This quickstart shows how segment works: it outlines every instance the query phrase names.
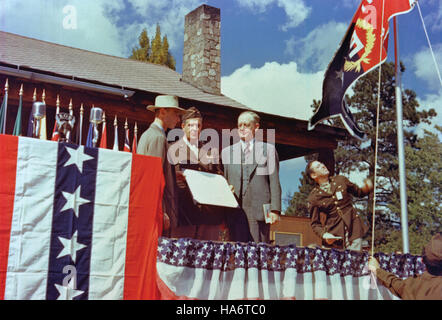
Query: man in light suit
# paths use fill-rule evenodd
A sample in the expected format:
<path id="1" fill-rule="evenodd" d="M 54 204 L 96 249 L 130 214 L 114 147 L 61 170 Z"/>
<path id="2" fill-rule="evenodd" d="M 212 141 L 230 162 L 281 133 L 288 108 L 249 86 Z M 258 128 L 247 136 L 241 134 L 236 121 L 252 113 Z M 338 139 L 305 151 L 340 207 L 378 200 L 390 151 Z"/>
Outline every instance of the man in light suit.
<path id="1" fill-rule="evenodd" d="M 269 205 L 269 209 L 266 213 L 270 220 L 271 225 L 279 219 L 281 208 L 281 188 L 279 178 L 279 162 L 277 153 L 274 145 L 256 140 L 255 137 L 256 133 L 259 128 L 260 118 L 256 113 L 249 111 L 244 111 L 238 118 L 238 134 L 240 138 L 239 142 L 222 150 L 221 156 L 224 169 L 224 175 L 231 186 L 241 205 L 247 216 L 249 224 L 250 232 L 255 242 L 269 242 L 270 224 L 266 223 L 264 213 L 263 204 Z"/>
<path id="2" fill-rule="evenodd" d="M 163 231 L 163 235 L 169 235 L 170 231 L 170 227 L 176 227 L 178 214 L 177 211 L 176 194 L 175 190 L 176 186 L 176 181 L 175 172 L 167 158 L 168 143 L 166 136 L 166 130 L 175 128 L 176 124 L 180 121 L 180 115 L 187 111 L 178 106 L 178 99 L 176 96 L 160 95 L 155 98 L 155 105 L 149 105 L 146 109 L 155 113 L 155 118 L 151 125 L 141 136 L 137 149 L 137 153 L 140 154 L 158 157 L 162 159 L 165 184 L 163 194 L 163 200 L 162 204 L 163 212 Z"/>

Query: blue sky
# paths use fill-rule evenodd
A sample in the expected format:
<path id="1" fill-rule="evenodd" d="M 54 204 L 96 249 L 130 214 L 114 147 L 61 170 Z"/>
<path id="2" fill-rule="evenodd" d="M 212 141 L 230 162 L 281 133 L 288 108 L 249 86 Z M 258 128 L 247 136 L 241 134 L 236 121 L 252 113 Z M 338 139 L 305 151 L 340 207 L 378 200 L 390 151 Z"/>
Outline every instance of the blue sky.
<path id="1" fill-rule="evenodd" d="M 121 1 L 107 0 L 2 0 L 0 4 L 0 30 L 70 46 L 112 55 L 127 57 L 142 29 L 147 28 L 150 37 L 154 35 L 156 22 L 160 24 L 163 35 L 167 35 L 172 53 L 177 61 L 177 71 L 181 73 L 184 19 L 187 13 L 204 3 L 221 9 L 221 51 L 222 93 L 260 111 L 265 111 L 307 120 L 311 114 L 309 107 L 313 99 L 320 99 L 324 72 L 343 36 L 360 1 L 356 0 L 216 0 L 205 1 L 191 0 L 125 0 Z M 400 58 L 408 69 L 403 78 L 403 87 L 416 91 L 421 106 L 439 111 L 442 104 L 442 91 L 424 33 L 418 10 L 414 8 L 412 12 L 398 17 Z M 420 6 L 438 65 L 442 70 L 442 2 L 438 0 L 421 0 Z M 281 180 L 284 196 L 297 190 L 299 176 L 305 165 L 302 158 L 281 163 Z M 70 13 L 75 10 L 75 29 L 67 29 L 63 22 Z M 388 60 L 394 61 L 393 37 L 390 36 Z M 433 122 L 442 125 L 442 115 Z"/>

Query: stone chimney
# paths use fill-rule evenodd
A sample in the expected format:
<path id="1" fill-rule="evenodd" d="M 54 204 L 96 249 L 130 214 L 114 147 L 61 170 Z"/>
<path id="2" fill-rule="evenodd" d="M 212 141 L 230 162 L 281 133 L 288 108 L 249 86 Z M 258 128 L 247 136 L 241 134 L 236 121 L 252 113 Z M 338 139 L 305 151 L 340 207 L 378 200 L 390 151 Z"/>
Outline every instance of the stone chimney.
<path id="1" fill-rule="evenodd" d="M 204 4 L 189 13 L 185 17 L 183 60 L 183 80 L 206 92 L 219 95 L 221 94 L 220 85 L 221 72 L 220 55 L 220 9 L 213 7 Z"/>

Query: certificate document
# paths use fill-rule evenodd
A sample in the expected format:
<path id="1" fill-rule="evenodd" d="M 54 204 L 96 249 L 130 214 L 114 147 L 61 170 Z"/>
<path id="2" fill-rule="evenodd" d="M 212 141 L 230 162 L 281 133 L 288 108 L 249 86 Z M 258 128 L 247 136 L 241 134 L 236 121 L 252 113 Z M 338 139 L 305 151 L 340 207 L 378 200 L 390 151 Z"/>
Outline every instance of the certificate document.
<path id="1" fill-rule="evenodd" d="M 195 201 L 200 204 L 213 205 L 218 206 L 235 208 L 239 207 L 238 203 L 235 198 L 226 179 L 221 175 L 198 171 L 189 169 L 185 169 L 183 173 L 192 195 Z"/>

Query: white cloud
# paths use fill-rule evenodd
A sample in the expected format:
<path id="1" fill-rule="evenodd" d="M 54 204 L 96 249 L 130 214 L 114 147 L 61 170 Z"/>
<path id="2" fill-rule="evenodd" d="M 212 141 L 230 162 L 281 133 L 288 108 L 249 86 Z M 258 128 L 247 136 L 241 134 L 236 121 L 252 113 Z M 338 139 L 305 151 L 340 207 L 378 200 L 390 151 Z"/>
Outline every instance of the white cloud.
<path id="1" fill-rule="evenodd" d="M 417 98 L 420 106 L 427 110 L 433 108 L 438 113 L 430 125 L 423 123 L 419 124 L 415 131 L 419 136 L 423 136 L 423 129 L 435 132 L 434 125 L 442 126 L 442 90 L 441 83 L 436 70 L 433 58 L 429 49 L 423 49 L 413 56 L 413 62 L 412 66 L 414 70 L 415 75 L 427 83 L 430 92 L 423 96 L 422 98 L 418 96 Z M 439 72 L 442 72 L 442 43 L 439 43 L 433 46 L 434 55 L 438 66 Z"/>
<path id="2" fill-rule="evenodd" d="M 306 5 L 304 0 L 237 0 L 238 4 L 243 7 L 245 7 L 257 13 L 264 13 L 268 7 L 272 5 L 276 5 L 284 10 L 285 14 L 287 15 L 288 21 L 284 24 L 279 27 L 284 31 L 286 31 L 290 28 L 296 27 L 304 21 L 308 17 L 311 12 L 311 8 Z"/>
<path id="3" fill-rule="evenodd" d="M 12 1 L 4 0 L 2 3 L 2 9 L 0 12 L 0 30 L 5 31 L 56 43 L 88 50 L 101 52 L 107 54 L 121 56 L 124 51 L 120 43 L 120 36 L 117 27 L 111 23 L 105 14 L 104 8 L 114 8 L 119 6 L 118 2 L 110 2 L 103 0 L 86 2 L 81 0 L 57 1 Z M 67 29 L 62 21 L 69 15 L 76 19 L 76 29 Z M 73 6 L 75 12 L 70 11 L 64 13 L 63 8 L 68 5 Z"/>
<path id="4" fill-rule="evenodd" d="M 142 29 L 146 28 L 151 38 L 155 35 L 156 23 L 160 24 L 162 35 L 168 35 L 170 50 L 182 46 L 183 40 L 184 18 L 186 14 L 200 5 L 202 1 L 196 0 L 174 0 L 170 1 L 128 0 L 135 10 L 128 10 L 128 4 L 120 1 L 98 0 L 93 1 L 75 0 L 62 0 L 56 1 L 40 0 L 24 1 L 2 0 L 0 7 L 0 30 L 83 49 L 118 56 L 127 57 L 130 53 L 130 49 L 137 44 L 139 35 Z M 68 5 L 75 8 L 77 29 L 66 29 L 63 25 L 63 21 L 69 13 L 63 13 L 63 8 Z"/>
<path id="5" fill-rule="evenodd" d="M 276 62 L 269 62 L 259 68 L 252 68 L 249 64 L 238 69 L 230 75 L 226 76 L 221 79 L 221 87 L 222 93 L 232 98 L 257 111 L 275 114 L 304 120 L 308 120 L 312 114 L 311 106 L 313 99 L 321 99 L 322 89 L 323 71 L 311 74 L 309 73 L 300 73 L 297 68 L 297 64 L 293 62 L 286 64 L 280 64 Z M 282 191 L 283 199 L 285 199 L 288 193 L 292 194 L 298 190 L 300 177 L 305 168 L 306 163 L 303 157 L 284 161 L 280 165 L 280 180 Z M 287 203 L 283 201 L 283 209 L 286 209 Z"/>
<path id="6" fill-rule="evenodd" d="M 437 0 L 433 1 L 428 1 L 427 5 L 434 6 L 438 6 L 436 10 L 432 10 L 428 15 L 424 17 L 425 25 L 426 23 L 427 28 L 434 32 L 436 32 L 442 30 L 442 2 L 439 1 L 441 0 Z"/>
<path id="7" fill-rule="evenodd" d="M 276 62 L 268 62 L 260 68 L 253 68 L 249 65 L 245 65 L 228 76 L 222 77 L 221 84 L 222 93 L 232 98 L 257 111 L 279 115 L 304 120 L 308 120 L 312 114 L 311 106 L 313 99 L 321 99 L 322 91 L 322 84 L 324 71 L 313 73 L 300 73 L 295 62 L 284 64 L 280 64 Z"/>
<path id="8" fill-rule="evenodd" d="M 415 75 L 419 78 L 427 82 L 430 89 L 436 90 L 440 88 L 441 84 L 437 74 L 436 69 L 433 58 L 429 48 L 425 48 L 427 49 L 423 49 L 414 55 L 412 68 L 413 67 Z M 442 72 L 442 43 L 438 43 L 432 45 L 435 58 L 438 66 L 439 72 Z"/>
<path id="9" fill-rule="evenodd" d="M 442 126 L 442 88 L 437 92 L 439 93 L 425 95 L 422 99 L 418 97 L 417 99 L 420 106 L 427 110 L 432 108 L 436 110 L 437 115 L 432 121 L 431 125 L 423 123 L 419 124 L 415 130 L 419 137 L 423 136 L 423 129 L 436 133 L 438 133 L 440 138 L 442 138 L 440 133 L 434 129 L 434 125 Z"/>
<path id="10" fill-rule="evenodd" d="M 294 57 L 299 64 L 302 70 L 315 71 L 325 69 L 331 60 L 347 30 L 348 24 L 331 21 L 314 29 L 305 37 L 297 40 L 293 37 L 286 41 L 286 49 L 285 53 Z M 324 34 L 328 35 L 324 38 Z"/>

